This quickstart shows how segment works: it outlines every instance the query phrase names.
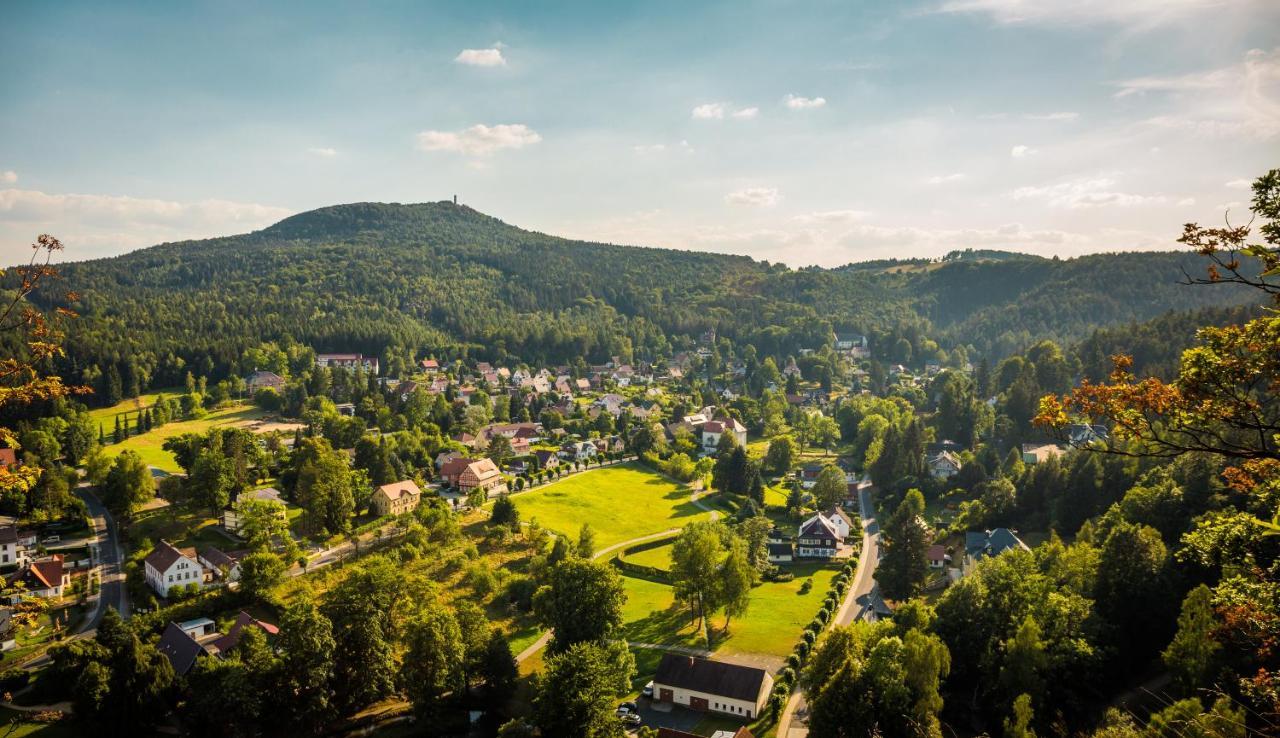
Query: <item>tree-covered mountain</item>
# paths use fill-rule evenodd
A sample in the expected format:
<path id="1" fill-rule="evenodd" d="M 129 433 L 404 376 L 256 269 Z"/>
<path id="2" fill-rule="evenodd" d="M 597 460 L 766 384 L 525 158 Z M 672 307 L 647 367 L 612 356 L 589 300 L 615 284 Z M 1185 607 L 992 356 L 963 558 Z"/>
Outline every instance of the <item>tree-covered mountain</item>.
<path id="1" fill-rule="evenodd" d="M 1233 290 L 1188 290 L 1179 285 L 1184 270 L 1202 272 L 1196 256 L 1175 252 L 1102 254 L 1066 260 L 984 251 L 956 252 L 947 259 L 876 262 L 839 268 L 793 270 L 739 256 L 583 242 L 522 230 L 467 207 L 444 202 L 408 205 L 368 203 L 334 206 L 295 215 L 257 233 L 161 245 L 111 258 L 64 265 L 63 282 L 80 294 L 71 307 L 82 316 L 69 325 L 66 357 L 56 369 L 70 380 L 91 382 L 115 370 L 126 388 L 178 384 L 189 370 L 208 377 L 233 372 L 245 350 L 263 341 L 291 339 L 321 349 L 378 354 L 391 369 L 427 351 L 443 355 L 470 353 L 497 360 L 513 357 L 532 362 L 591 361 L 617 354 L 646 358 L 689 346 L 707 328 L 766 354 L 782 356 L 829 341 L 833 329 L 867 333 L 878 356 L 891 362 L 922 358 L 936 342 L 997 358 L 1044 338 L 1077 341 L 1099 328 L 1148 320 L 1170 311 L 1236 304 L 1245 297 Z M 58 300 L 43 295 L 46 308 Z"/>

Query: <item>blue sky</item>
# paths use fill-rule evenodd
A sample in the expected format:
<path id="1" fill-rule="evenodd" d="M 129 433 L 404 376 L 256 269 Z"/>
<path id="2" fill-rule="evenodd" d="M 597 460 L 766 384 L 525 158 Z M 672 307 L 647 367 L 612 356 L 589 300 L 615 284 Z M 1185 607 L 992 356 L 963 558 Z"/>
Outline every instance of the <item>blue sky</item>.
<path id="1" fill-rule="evenodd" d="M 1098 251 L 1173 247 L 1182 222 L 1246 216 L 1249 180 L 1280 162 L 1280 4 L 1266 0 L 916 0 L 905 2 L 388 3 L 56 3 L 3 1 L 0 55 L 0 264 L 21 260 L 40 231 L 61 236 L 73 260 L 112 254 L 168 240 L 250 231 L 309 208 L 354 201 L 418 202 L 452 197 L 521 227 L 594 240 L 742 253 L 795 266 L 942 254 L 954 248 L 1002 248 L 1066 256 Z"/>

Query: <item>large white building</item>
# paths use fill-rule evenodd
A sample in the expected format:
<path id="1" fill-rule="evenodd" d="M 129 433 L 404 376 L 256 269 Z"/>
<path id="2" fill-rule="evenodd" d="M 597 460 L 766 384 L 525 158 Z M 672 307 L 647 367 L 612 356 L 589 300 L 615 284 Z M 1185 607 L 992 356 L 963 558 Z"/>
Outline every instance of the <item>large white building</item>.
<path id="1" fill-rule="evenodd" d="M 146 558 L 144 564 L 146 582 L 161 596 L 166 598 L 171 588 L 187 586 L 194 583 L 203 588 L 204 580 L 204 568 L 199 562 L 194 549 L 179 549 L 162 540 Z"/>
<path id="2" fill-rule="evenodd" d="M 669 653 L 664 655 L 654 677 L 653 700 L 685 706 L 694 710 L 715 712 L 753 720 L 764 709 L 773 686 L 773 678 L 764 669 Z"/>

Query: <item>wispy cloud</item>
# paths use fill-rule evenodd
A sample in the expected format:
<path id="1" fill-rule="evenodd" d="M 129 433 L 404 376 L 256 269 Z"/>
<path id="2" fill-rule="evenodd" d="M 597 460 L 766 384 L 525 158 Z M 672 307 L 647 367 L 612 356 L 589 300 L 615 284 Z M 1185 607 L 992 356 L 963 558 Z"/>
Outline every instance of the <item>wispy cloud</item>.
<path id="1" fill-rule="evenodd" d="M 1028 114 L 1024 116 L 1025 119 L 1036 121 L 1069 121 L 1078 119 L 1080 115 L 1076 112 L 1053 112 L 1045 114 Z"/>
<path id="2" fill-rule="evenodd" d="M 822 97 L 815 97 L 811 98 L 789 94 L 784 99 L 784 103 L 789 109 L 796 110 L 820 108 L 826 105 L 826 99 Z"/>
<path id="3" fill-rule="evenodd" d="M 1171 112 L 1147 119 L 1146 124 L 1160 128 L 1183 130 L 1196 135 L 1233 137 L 1243 135 L 1263 139 L 1280 135 L 1280 46 L 1270 51 L 1255 49 L 1246 53 L 1239 64 L 1176 76 L 1151 76 L 1135 78 L 1116 83 L 1115 98 L 1120 99 L 1159 94 L 1168 98 L 1172 106 Z"/>
<path id="4" fill-rule="evenodd" d="M 169 241 L 225 235 L 259 229 L 291 215 L 294 210 L 261 204 L 212 199 L 185 202 L 114 195 L 48 193 L 34 190 L 0 189 L 0 263 L 13 262 L 19 246 L 30 242 L 33 233 L 50 232 L 57 234 L 69 246 L 71 258 L 80 258 Z"/>
<path id="5" fill-rule="evenodd" d="M 953 183 L 964 180 L 968 177 L 962 173 L 952 173 L 948 174 L 931 176 L 924 181 L 931 185 L 939 185 Z"/>
<path id="6" fill-rule="evenodd" d="M 734 110 L 729 104 L 721 102 L 711 102 L 698 105 L 691 110 L 691 118 L 699 120 L 719 120 L 728 117 L 736 119 L 751 119 L 757 117 L 760 110 L 756 107 L 746 107 Z"/>
<path id="7" fill-rule="evenodd" d="M 16 172 L 12 170 L 6 170 L 4 171 L 0 171 L 0 182 L 9 183 L 14 183 L 18 181 L 18 176 Z"/>
<path id="8" fill-rule="evenodd" d="M 455 63 L 469 66 L 486 67 L 495 67 L 506 66 L 507 62 L 503 54 L 501 44 L 491 48 L 479 49 L 464 49 L 454 59 Z"/>
<path id="9" fill-rule="evenodd" d="M 1038 153 L 1038 150 L 1026 145 L 1021 144 L 1012 146 L 1010 156 L 1016 159 L 1025 159 Z"/>
<path id="10" fill-rule="evenodd" d="M 770 207 L 776 205 L 780 197 L 777 188 L 757 187 L 752 187 L 730 193 L 725 196 L 725 202 L 732 204 L 759 207 Z"/>
<path id="11" fill-rule="evenodd" d="M 428 130 L 419 133 L 417 137 L 417 148 L 426 151 L 444 151 L 460 153 L 472 156 L 487 156 L 504 149 L 518 149 L 538 143 L 542 140 L 539 134 L 524 124 L 502 124 L 491 126 L 478 124 L 459 131 L 446 131 Z"/>
<path id="12" fill-rule="evenodd" d="M 1231 189 L 1247 190 L 1251 188 L 1252 184 L 1252 181 L 1248 179 L 1235 179 L 1225 183 L 1224 186 Z"/>
<path id="13" fill-rule="evenodd" d="M 323 158 L 332 158 L 338 155 L 337 149 L 326 147 L 314 147 L 306 150 L 311 154 Z"/>
<path id="14" fill-rule="evenodd" d="M 1030 186 L 1018 188 L 1011 193 L 1014 200 L 1039 200 L 1054 208 L 1081 209 L 1111 206 L 1126 207 L 1167 204 L 1171 199 L 1163 195 L 1143 195 L 1116 190 L 1117 180 L 1106 176 L 1089 178 L 1079 178 L 1044 186 Z"/>
<path id="15" fill-rule="evenodd" d="M 1111 25 L 1144 29 L 1187 20 L 1210 11 L 1221 13 L 1231 9 L 1221 0 L 1085 0 L 946 0 L 933 8 L 932 12 L 986 15 L 1000 25 Z M 1262 0 L 1239 0 L 1236 5 L 1261 5 Z"/>

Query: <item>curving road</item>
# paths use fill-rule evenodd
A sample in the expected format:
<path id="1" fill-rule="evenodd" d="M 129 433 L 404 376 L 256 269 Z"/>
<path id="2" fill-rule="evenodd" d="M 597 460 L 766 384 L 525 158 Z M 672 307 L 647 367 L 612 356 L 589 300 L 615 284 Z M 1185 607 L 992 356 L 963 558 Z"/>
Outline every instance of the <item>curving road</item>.
<path id="1" fill-rule="evenodd" d="M 93 522 L 95 536 L 92 542 L 98 551 L 100 588 L 92 615 L 83 622 L 76 635 L 93 633 L 104 614 L 106 605 L 114 606 L 124 619 L 131 616 L 123 568 L 124 556 L 119 539 L 118 529 L 110 513 L 86 484 L 76 488 L 76 494 L 84 500 Z"/>
<path id="2" fill-rule="evenodd" d="M 836 615 L 828 624 L 828 629 L 841 625 L 848 625 L 856 620 L 875 619 L 873 604 L 879 597 L 874 577 L 880 554 L 880 529 L 872 497 L 868 490 L 864 489 L 859 492 L 859 506 L 863 532 L 862 547 L 852 583 Z M 808 710 L 803 692 L 798 687 L 791 695 L 780 717 L 776 735 L 780 738 L 801 738 L 808 735 L 808 730 L 804 723 Z"/>

